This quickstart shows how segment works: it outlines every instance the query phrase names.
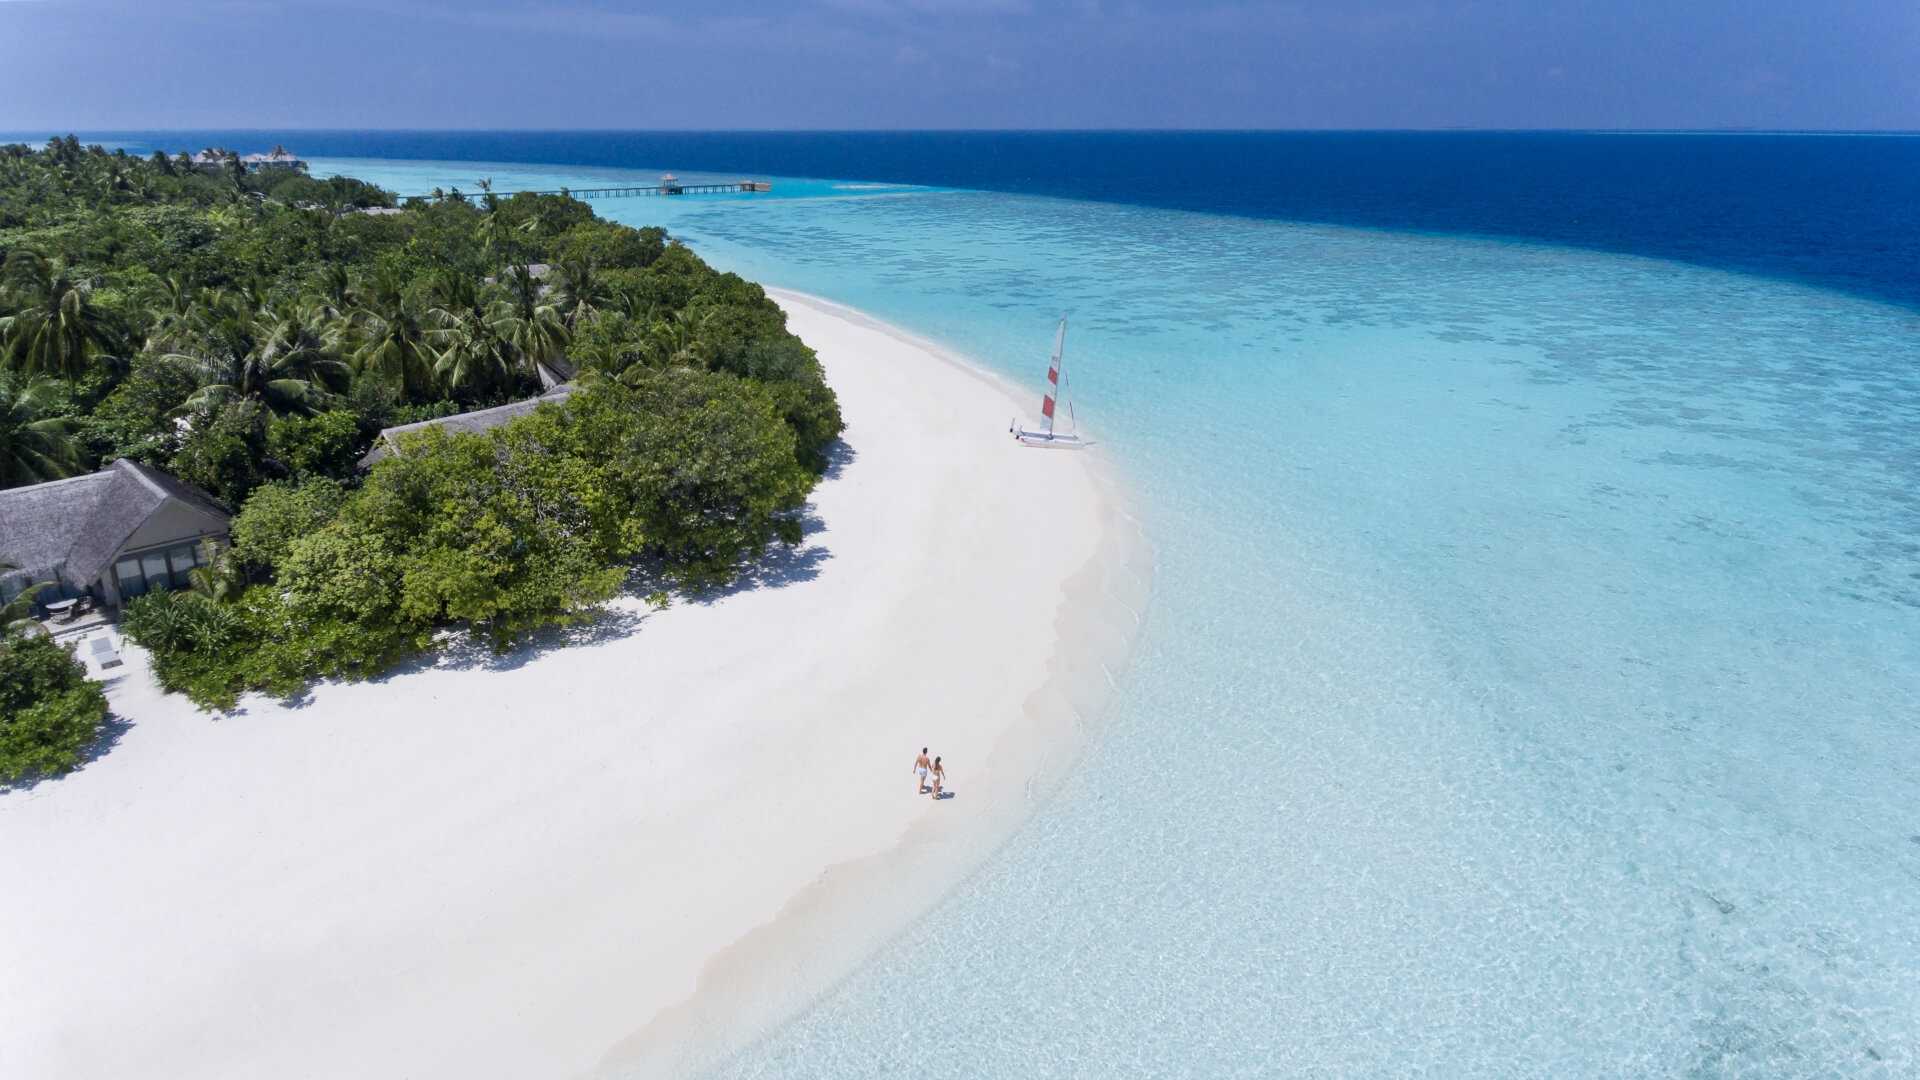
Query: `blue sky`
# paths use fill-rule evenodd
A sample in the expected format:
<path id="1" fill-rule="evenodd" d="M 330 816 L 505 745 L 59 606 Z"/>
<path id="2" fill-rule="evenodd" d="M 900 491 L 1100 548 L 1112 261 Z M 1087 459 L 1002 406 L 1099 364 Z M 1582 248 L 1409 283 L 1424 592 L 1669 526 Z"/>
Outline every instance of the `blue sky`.
<path id="1" fill-rule="evenodd" d="M 1920 0 L 1336 0 L 1159 2 L 1155 0 L 690 0 L 672 5 L 615 0 L 423 0 L 0 0 L 0 130 L 226 127 L 734 128 L 1365 127 L 1711 127 L 1920 129 Z"/>

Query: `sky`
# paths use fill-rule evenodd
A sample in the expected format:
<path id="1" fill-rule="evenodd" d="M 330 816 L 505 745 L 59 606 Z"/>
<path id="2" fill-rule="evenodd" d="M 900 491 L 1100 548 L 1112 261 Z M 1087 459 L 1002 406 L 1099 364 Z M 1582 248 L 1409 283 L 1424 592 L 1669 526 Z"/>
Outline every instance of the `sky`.
<path id="1" fill-rule="evenodd" d="M 674 4 L 613 0 L 0 0 L 0 131 L 244 128 L 880 129 L 931 128 L 1610 128 L 1920 129 L 1920 0 L 1192 0 L 683 0 Z"/>

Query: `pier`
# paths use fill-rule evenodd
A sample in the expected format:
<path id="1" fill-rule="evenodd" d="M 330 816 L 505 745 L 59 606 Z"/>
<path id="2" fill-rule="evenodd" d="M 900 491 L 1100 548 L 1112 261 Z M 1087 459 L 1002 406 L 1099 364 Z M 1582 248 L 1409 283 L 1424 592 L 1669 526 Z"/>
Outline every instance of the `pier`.
<path id="1" fill-rule="evenodd" d="M 761 193 L 770 192 L 773 186 L 767 181 L 746 180 L 703 183 L 685 183 L 668 173 L 655 184 L 577 189 L 530 190 L 490 193 L 503 199 L 522 194 L 545 195 L 565 195 L 584 200 L 604 198 L 716 194 Z M 402 203 L 415 199 L 429 201 L 450 199 L 475 200 L 484 198 L 489 192 L 484 189 L 470 193 L 454 189 L 448 191 L 398 197 Z"/>

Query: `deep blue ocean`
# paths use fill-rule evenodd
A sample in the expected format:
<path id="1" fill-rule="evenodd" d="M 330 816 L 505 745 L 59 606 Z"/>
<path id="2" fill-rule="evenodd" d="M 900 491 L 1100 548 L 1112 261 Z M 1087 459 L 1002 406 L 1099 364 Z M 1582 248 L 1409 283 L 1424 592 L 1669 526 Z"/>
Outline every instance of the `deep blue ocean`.
<path id="1" fill-rule="evenodd" d="M 310 157 L 403 159 L 644 168 L 663 163 L 682 171 L 854 179 L 1028 194 L 1252 217 L 1404 230 L 1526 238 L 1790 277 L 1920 306 L 1920 137 L 1805 134 L 1420 133 L 1406 132 L 847 132 L 841 133 L 637 132 L 184 131 L 87 133 L 87 140 L 140 146 L 265 148 L 284 142 Z M 41 141 L 51 132 L 4 137 Z"/>
<path id="2" fill-rule="evenodd" d="M 1155 555 L 1152 602 L 1085 767 L 967 884 L 835 991 L 721 1070 L 728 1077 L 1052 1076 L 1811 1077 L 1920 1075 L 1920 137 L 1556 134 L 624 134 L 255 132 L 100 135 L 136 148 L 289 145 L 315 163 L 412 193 L 491 177 L 500 190 L 636 183 L 660 173 L 772 176 L 771 196 L 605 200 L 601 214 L 669 227 L 717 265 L 868 310 L 1037 389 L 1054 322 L 1066 310 L 1078 418 L 1125 477 Z"/>

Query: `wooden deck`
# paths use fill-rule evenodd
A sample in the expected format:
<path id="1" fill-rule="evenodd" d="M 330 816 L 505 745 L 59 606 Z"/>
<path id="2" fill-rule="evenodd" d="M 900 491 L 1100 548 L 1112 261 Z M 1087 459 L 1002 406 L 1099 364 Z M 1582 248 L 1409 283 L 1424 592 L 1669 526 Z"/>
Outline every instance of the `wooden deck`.
<path id="1" fill-rule="evenodd" d="M 97 608 L 87 613 L 70 619 L 51 618 L 38 621 L 40 625 L 53 639 L 62 643 L 70 643 L 86 636 L 92 631 L 113 625 L 115 620 L 111 612 Z"/>

